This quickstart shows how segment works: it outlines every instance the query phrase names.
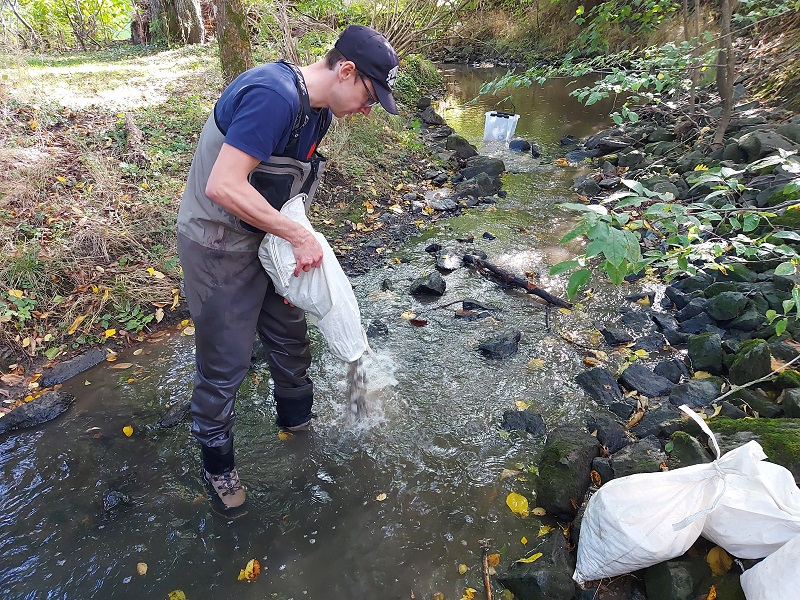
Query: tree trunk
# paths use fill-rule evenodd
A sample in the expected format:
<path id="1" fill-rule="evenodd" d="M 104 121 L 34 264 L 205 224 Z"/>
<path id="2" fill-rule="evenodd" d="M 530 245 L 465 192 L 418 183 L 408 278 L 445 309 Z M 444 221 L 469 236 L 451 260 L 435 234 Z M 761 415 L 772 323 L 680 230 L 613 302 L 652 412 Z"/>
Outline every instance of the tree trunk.
<path id="1" fill-rule="evenodd" d="M 717 78 L 717 86 L 722 102 L 722 113 L 716 129 L 712 145 L 714 147 L 719 147 L 723 145 L 724 136 L 731 119 L 733 108 L 733 86 L 735 71 L 735 58 L 732 41 L 731 22 L 734 0 L 721 0 L 721 35 L 719 44 L 720 50 L 718 55 Z"/>
<path id="2" fill-rule="evenodd" d="M 246 11 L 241 0 L 215 0 L 215 25 L 222 70 L 226 85 L 230 83 L 241 73 L 253 67 L 252 49 L 249 34 Z"/>
<path id="3" fill-rule="evenodd" d="M 199 0 L 151 0 L 151 9 L 154 19 L 158 18 L 163 31 L 162 32 L 168 43 L 196 44 L 204 42 L 205 33 Z"/>

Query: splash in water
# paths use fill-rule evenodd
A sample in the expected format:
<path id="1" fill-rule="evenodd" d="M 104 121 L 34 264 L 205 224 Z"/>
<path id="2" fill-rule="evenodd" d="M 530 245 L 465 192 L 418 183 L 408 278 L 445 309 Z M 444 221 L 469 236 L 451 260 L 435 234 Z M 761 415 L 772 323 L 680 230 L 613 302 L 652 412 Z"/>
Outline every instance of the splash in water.
<path id="1" fill-rule="evenodd" d="M 367 377 L 365 365 L 365 356 L 363 355 L 357 360 L 349 363 L 346 384 L 346 390 L 347 422 L 352 422 L 364 419 L 369 416 L 369 411 L 366 398 L 367 392 Z"/>

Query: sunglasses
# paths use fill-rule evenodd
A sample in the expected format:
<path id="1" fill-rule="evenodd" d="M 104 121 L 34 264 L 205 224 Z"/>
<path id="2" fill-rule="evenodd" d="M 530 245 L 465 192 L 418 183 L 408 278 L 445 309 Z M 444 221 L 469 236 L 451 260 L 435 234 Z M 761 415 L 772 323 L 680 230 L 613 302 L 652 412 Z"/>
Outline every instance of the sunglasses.
<path id="1" fill-rule="evenodd" d="M 368 108 L 378 104 L 379 101 L 373 96 L 365 82 L 363 75 L 359 74 L 358 76 L 360 79 L 367 93 L 368 101 L 362 105 L 364 108 Z"/>

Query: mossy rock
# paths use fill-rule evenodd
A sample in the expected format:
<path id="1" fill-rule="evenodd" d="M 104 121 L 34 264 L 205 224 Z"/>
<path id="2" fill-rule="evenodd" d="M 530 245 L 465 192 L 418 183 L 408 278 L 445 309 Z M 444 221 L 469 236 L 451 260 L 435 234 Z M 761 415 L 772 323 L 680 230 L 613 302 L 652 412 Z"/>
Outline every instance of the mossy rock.
<path id="1" fill-rule="evenodd" d="M 710 454 L 696 438 L 683 431 L 677 431 L 671 435 L 672 446 L 668 453 L 669 455 L 669 467 L 672 469 L 713 462 Z"/>
<path id="2" fill-rule="evenodd" d="M 731 382 L 737 385 L 742 385 L 766 376 L 772 372 L 771 361 L 771 356 L 768 344 L 763 340 L 749 340 L 743 343 L 735 359 L 731 364 L 729 368 L 729 378 Z"/>
<path id="3" fill-rule="evenodd" d="M 766 453 L 768 461 L 781 465 L 791 471 L 796 480 L 800 478 L 800 419 L 730 419 L 717 417 L 708 421 L 711 430 L 717 435 L 723 454 L 724 453 L 751 440 L 757 440 Z"/>
<path id="4" fill-rule="evenodd" d="M 774 380 L 775 385 L 781 388 L 800 388 L 800 374 L 797 370 L 787 369 L 778 374 Z"/>

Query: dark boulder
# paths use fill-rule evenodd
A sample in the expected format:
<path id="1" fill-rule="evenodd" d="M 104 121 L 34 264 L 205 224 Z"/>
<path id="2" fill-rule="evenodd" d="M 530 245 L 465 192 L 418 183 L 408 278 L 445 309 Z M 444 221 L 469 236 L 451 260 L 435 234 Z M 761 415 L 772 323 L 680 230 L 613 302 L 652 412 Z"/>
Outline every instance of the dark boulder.
<path id="1" fill-rule="evenodd" d="M 412 283 L 410 287 L 410 294 L 415 296 L 428 295 L 442 296 L 446 289 L 446 284 L 442 277 L 438 272 L 434 271 L 426 276 L 419 278 Z"/>
<path id="2" fill-rule="evenodd" d="M 609 406 L 613 403 L 621 401 L 623 396 L 622 392 L 613 374 L 607 369 L 601 367 L 597 367 L 583 372 L 576 376 L 576 381 L 589 396 L 602 405 Z"/>
<path id="3" fill-rule="evenodd" d="M 60 391 L 49 391 L 36 398 L 15 408 L 0 420 L 0 434 L 13 430 L 29 428 L 43 424 L 54 419 L 67 410 L 75 402 L 75 397 L 70 394 Z"/>
<path id="4" fill-rule="evenodd" d="M 620 383 L 630 390 L 636 390 L 641 394 L 650 398 L 668 395 L 675 384 L 669 380 L 654 373 L 645 366 L 637 362 L 630 365 L 623 371 L 619 378 Z"/>
<path id="5" fill-rule="evenodd" d="M 669 399 L 672 404 L 676 406 L 680 406 L 686 404 L 693 408 L 710 406 L 713 401 L 721 394 L 721 382 L 716 378 L 707 378 L 687 381 L 676 386 L 670 393 Z"/>
<path id="6" fill-rule="evenodd" d="M 479 352 L 487 358 L 492 359 L 503 359 L 518 353 L 521 331 L 509 331 L 498 337 L 492 338 L 480 344 L 478 348 Z"/>
<path id="7" fill-rule="evenodd" d="M 500 428 L 508 431 L 517 430 L 525 431 L 533 435 L 542 436 L 547 434 L 547 428 L 541 415 L 527 410 L 520 411 L 518 410 L 506 410 L 503 414 L 503 421 Z"/>

